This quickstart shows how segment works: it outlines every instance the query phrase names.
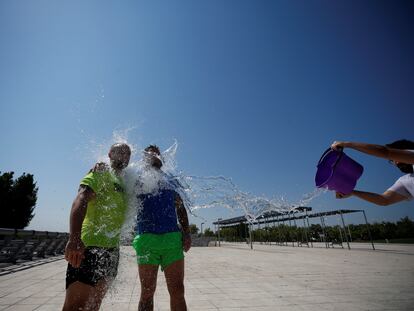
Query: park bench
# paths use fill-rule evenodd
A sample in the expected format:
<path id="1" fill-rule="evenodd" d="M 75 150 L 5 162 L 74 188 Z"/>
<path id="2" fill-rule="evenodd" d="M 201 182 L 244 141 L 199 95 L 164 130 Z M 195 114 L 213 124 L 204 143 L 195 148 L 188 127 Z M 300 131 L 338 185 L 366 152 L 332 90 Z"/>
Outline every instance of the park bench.
<path id="1" fill-rule="evenodd" d="M 64 252 L 68 237 L 67 233 L 28 230 L 0 228 L 0 262 L 2 266 L 19 263 L 20 262 L 49 257 L 54 256 L 62 255 Z"/>
<path id="2" fill-rule="evenodd" d="M 39 242 L 38 240 L 27 240 L 21 248 L 20 248 L 15 257 L 17 262 L 18 259 L 19 260 L 33 260 L 33 251 Z"/>
<path id="3" fill-rule="evenodd" d="M 0 258 L 0 262 L 7 262 L 16 263 L 18 258 L 17 257 L 18 254 L 20 250 L 24 247 L 26 241 L 22 240 L 11 240 L 1 249 Z"/>

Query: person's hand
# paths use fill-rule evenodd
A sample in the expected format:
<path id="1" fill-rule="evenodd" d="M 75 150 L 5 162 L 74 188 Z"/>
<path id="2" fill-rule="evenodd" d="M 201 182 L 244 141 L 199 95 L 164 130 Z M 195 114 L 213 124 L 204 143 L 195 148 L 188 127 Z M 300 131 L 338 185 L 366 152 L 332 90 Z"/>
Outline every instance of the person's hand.
<path id="1" fill-rule="evenodd" d="M 183 248 L 184 252 L 188 252 L 188 251 L 191 247 L 192 240 L 191 239 L 191 235 L 188 233 L 183 233 Z"/>
<path id="2" fill-rule="evenodd" d="M 84 258 L 84 253 L 85 247 L 83 243 L 80 238 L 69 238 L 69 240 L 66 246 L 65 251 L 65 259 L 75 268 L 79 268 L 81 262 Z"/>
<path id="3" fill-rule="evenodd" d="M 343 194 L 339 192 L 336 192 L 336 198 L 339 199 L 343 199 L 348 198 L 352 196 L 352 193 L 348 194 Z"/>
<path id="4" fill-rule="evenodd" d="M 331 146 L 331 149 L 338 151 L 342 151 L 346 146 L 346 142 L 338 141 L 334 141 Z"/>
<path id="5" fill-rule="evenodd" d="M 90 169 L 89 173 L 94 172 L 94 173 L 99 172 L 106 172 L 110 170 L 110 169 L 109 165 L 103 162 L 99 162 L 95 164 L 93 168 Z"/>

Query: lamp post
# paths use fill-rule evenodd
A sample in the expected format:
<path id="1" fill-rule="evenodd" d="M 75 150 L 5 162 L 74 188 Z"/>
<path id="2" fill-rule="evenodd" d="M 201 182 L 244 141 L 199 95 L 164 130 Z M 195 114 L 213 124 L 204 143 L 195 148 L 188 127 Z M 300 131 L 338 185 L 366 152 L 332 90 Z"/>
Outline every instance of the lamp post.
<path id="1" fill-rule="evenodd" d="M 220 222 L 222 219 L 223 218 L 218 218 L 218 243 L 219 247 L 221 246 L 220 231 Z"/>
<path id="2" fill-rule="evenodd" d="M 203 226 L 204 222 L 201 223 L 201 228 L 200 233 L 202 237 L 203 234 Z"/>

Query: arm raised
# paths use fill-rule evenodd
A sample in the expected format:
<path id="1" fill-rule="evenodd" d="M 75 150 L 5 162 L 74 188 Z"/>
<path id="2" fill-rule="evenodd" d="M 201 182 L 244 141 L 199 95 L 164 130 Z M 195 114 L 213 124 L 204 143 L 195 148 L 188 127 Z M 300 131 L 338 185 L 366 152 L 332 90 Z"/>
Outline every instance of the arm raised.
<path id="1" fill-rule="evenodd" d="M 370 155 L 390 160 L 397 162 L 409 164 L 414 164 L 414 152 L 410 151 L 391 148 L 382 145 L 370 144 L 355 142 L 349 142 L 335 141 L 331 146 L 332 149 L 337 150 L 343 148 L 350 148 Z"/>

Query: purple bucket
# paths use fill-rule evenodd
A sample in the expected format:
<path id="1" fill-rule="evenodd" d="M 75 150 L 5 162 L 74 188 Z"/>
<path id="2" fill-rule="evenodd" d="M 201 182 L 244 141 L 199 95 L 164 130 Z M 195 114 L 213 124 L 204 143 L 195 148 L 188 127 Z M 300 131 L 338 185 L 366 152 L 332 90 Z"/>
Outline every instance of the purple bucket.
<path id="1" fill-rule="evenodd" d="M 316 187 L 321 188 L 325 188 L 339 192 L 343 194 L 349 194 L 355 188 L 357 181 L 361 176 L 363 172 L 363 166 L 349 157 L 342 151 L 333 150 L 330 148 L 324 152 L 317 166 L 317 172 L 315 178 Z"/>

